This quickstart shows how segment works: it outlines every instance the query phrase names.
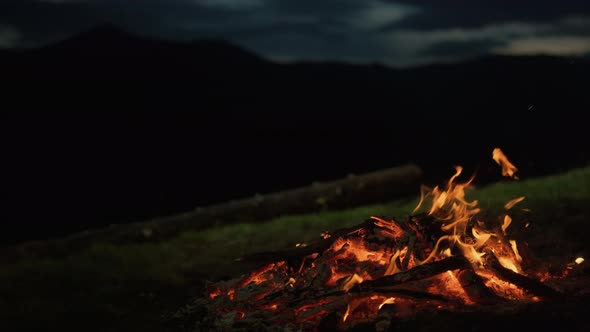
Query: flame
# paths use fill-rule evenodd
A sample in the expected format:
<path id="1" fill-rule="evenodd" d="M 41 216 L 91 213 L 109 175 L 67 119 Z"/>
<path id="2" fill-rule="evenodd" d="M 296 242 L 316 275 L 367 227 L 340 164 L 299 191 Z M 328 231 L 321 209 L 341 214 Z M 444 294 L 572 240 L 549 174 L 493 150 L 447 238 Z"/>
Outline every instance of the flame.
<path id="1" fill-rule="evenodd" d="M 509 242 L 513 251 L 515 255 L 516 260 L 520 263 L 522 261 L 522 257 L 520 255 L 517 247 L 516 240 L 509 240 Z"/>
<path id="2" fill-rule="evenodd" d="M 348 317 L 350 313 L 350 304 L 347 304 L 347 308 L 343 316 L 343 317 L 342 321 L 345 322 Z"/>
<path id="3" fill-rule="evenodd" d="M 580 257 L 576 258 L 574 262 L 577 264 L 580 264 L 584 262 L 584 258 Z"/>
<path id="4" fill-rule="evenodd" d="M 523 196 L 516 198 L 510 201 L 505 204 L 505 209 L 507 210 L 511 209 L 514 205 L 524 200 L 526 198 Z"/>
<path id="5" fill-rule="evenodd" d="M 490 249 L 495 252 L 501 265 L 517 273 L 523 272 L 520 266 L 521 258 L 515 240 L 502 240 L 507 236 L 508 228 L 512 224 L 512 219 L 509 215 L 505 215 L 499 231 L 487 228 L 485 223 L 475 218 L 481 211 L 476 200 L 468 200 L 465 193 L 471 186 L 474 177 L 469 178 L 465 183 L 457 181 L 463 170 L 462 166 L 455 166 L 455 172 L 450 178 L 444 188 L 437 186 L 431 190 L 423 185 L 420 199 L 413 213 L 417 212 L 429 197 L 430 203 L 427 214 L 441 222 L 440 229 L 447 234 L 438 238 L 430 255 L 423 260 L 417 262 L 418 265 L 450 256 L 456 251 L 461 253 L 472 265 L 474 269 L 481 269 L 484 263 L 483 258 L 486 249 Z M 492 155 L 494 160 L 502 166 L 502 175 L 516 178 L 514 174 L 517 169 L 506 157 L 500 148 L 495 148 Z M 395 274 L 400 271 L 400 267 L 395 264 L 402 252 L 398 251 L 393 254 L 392 259 L 385 273 Z M 524 196 L 510 200 L 504 206 L 507 210 L 516 204 L 524 200 Z M 490 241 L 493 237 L 495 241 Z"/>
<path id="6" fill-rule="evenodd" d="M 408 248 L 407 246 L 402 249 L 397 251 L 391 256 L 390 261 L 384 275 L 385 276 L 391 275 L 399 272 L 403 270 L 402 269 L 400 265 L 400 261 L 402 261 L 407 253 Z"/>
<path id="7" fill-rule="evenodd" d="M 363 282 L 364 280 L 362 277 L 355 273 L 354 274 L 350 276 L 347 280 L 345 280 L 342 286 L 342 290 L 346 291 L 347 292 L 354 286 Z"/>
<path id="8" fill-rule="evenodd" d="M 514 272 L 519 273 L 519 269 L 515 263 L 509 257 L 501 256 L 503 257 L 498 257 L 498 259 L 501 265 L 508 269 L 512 270 Z"/>
<path id="9" fill-rule="evenodd" d="M 375 216 L 371 216 L 370 218 L 374 220 L 374 224 L 379 227 L 386 229 L 389 231 L 389 236 L 395 239 L 399 239 L 403 237 L 405 233 L 405 232 L 402 228 L 395 224 L 391 222 Z"/>
<path id="10" fill-rule="evenodd" d="M 500 148 L 494 148 L 492 155 L 493 160 L 497 162 L 502 168 L 502 175 L 508 177 L 510 177 L 514 179 L 518 179 L 518 178 L 515 174 L 518 170 L 508 159 Z"/>
<path id="11" fill-rule="evenodd" d="M 472 234 L 474 238 L 476 241 L 473 245 L 474 248 L 481 248 L 490 238 L 493 234 L 484 231 L 476 228 L 472 228 Z"/>
<path id="12" fill-rule="evenodd" d="M 446 191 L 439 189 L 439 186 L 435 187 L 432 193 L 434 197 L 432 206 L 428 215 L 433 215 L 442 220 L 450 221 L 440 228 L 444 231 L 452 230 L 454 234 L 463 233 L 466 225 L 470 218 L 481 211 L 477 208 L 478 200 L 470 202 L 465 200 L 465 189 L 469 187 L 474 178 L 473 176 L 465 183 L 456 184 L 454 181 L 461 173 L 463 169 L 461 166 L 455 166 L 456 172 L 451 178 L 448 183 Z"/>
<path id="13" fill-rule="evenodd" d="M 294 278 L 290 277 L 288 281 L 287 281 L 285 285 L 290 287 L 294 287 L 293 286 L 296 282 L 296 280 Z"/>
<path id="14" fill-rule="evenodd" d="M 339 264 L 338 262 L 346 261 L 359 263 L 366 262 L 377 267 L 385 267 L 389 262 L 390 255 L 393 251 L 382 247 L 371 247 L 367 246 L 363 239 L 365 230 L 356 230 L 350 234 L 360 235 L 358 237 L 345 239 L 341 237 L 337 238 L 326 251 L 330 257 L 326 262 L 330 263 L 328 268 L 331 272 L 330 277 L 326 282 L 326 286 L 333 286 L 339 283 L 344 278 L 350 278 L 353 273 L 358 275 L 351 280 L 353 280 L 359 277 L 365 280 L 370 280 L 375 277 L 380 276 L 377 270 L 371 271 L 364 269 L 359 269 L 355 271 L 346 268 L 346 264 Z M 354 286 L 353 283 L 350 287 Z"/>
<path id="15" fill-rule="evenodd" d="M 446 188 L 442 189 L 438 186 L 429 191 L 423 189 L 420 200 L 414 211 L 418 211 L 424 202 L 426 197 L 431 196 L 431 205 L 428 214 L 443 222 L 440 229 L 448 234 L 439 238 L 432 253 L 424 260 L 418 263 L 422 264 L 433 260 L 443 252 L 451 247 L 457 246 L 465 253 L 467 258 L 475 262 L 480 261 L 481 255 L 473 250 L 473 245 L 462 241 L 462 237 L 466 232 L 468 223 L 480 212 L 477 200 L 471 201 L 466 200 L 465 195 L 465 190 L 470 187 L 474 177 L 463 183 L 455 183 L 455 181 L 461 174 L 463 170 L 462 166 L 455 166 L 455 174 L 448 180 Z M 483 242 L 487 241 L 488 235 L 474 227 L 473 232 L 479 246 Z M 444 247 L 446 244 L 450 247 Z"/>
<path id="16" fill-rule="evenodd" d="M 384 305 L 389 304 L 394 304 L 396 299 L 394 297 L 390 297 L 383 301 L 384 302 L 380 304 L 378 308 L 380 310 Z"/>
<path id="17" fill-rule="evenodd" d="M 501 227 L 503 233 L 506 234 L 506 230 L 511 223 L 512 222 L 512 218 L 509 215 L 505 215 L 504 217 L 504 221 Z"/>

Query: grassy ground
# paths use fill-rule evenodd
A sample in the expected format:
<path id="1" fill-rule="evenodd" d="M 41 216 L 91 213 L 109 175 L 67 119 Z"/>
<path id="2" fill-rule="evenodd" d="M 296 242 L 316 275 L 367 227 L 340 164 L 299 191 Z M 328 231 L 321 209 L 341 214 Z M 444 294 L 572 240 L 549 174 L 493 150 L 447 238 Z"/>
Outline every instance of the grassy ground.
<path id="1" fill-rule="evenodd" d="M 155 243 L 148 242 L 122 245 L 93 243 L 88 248 L 59 257 L 47 258 L 22 258 L 3 263 L 0 267 L 0 321 L 11 330 L 43 330 L 126 331 L 130 330 L 161 331 L 161 315 L 178 307 L 194 296 L 200 295 L 207 280 L 230 277 L 243 272 L 250 267 L 236 263 L 234 259 L 251 253 L 288 248 L 299 243 L 317 239 L 322 232 L 356 224 L 373 215 L 384 215 L 399 218 L 411 214 L 418 200 L 418 192 L 415 198 L 339 211 L 329 211 L 305 215 L 281 217 L 262 224 L 241 224 L 215 228 L 200 232 L 184 232 L 175 238 Z M 499 213 L 504 203 L 519 196 L 527 197 L 519 206 L 532 210 L 525 215 L 535 224 L 531 236 L 542 237 L 550 231 L 553 239 L 558 238 L 565 240 L 549 243 L 539 242 L 538 250 L 545 256 L 565 252 L 570 255 L 589 253 L 585 242 L 590 216 L 590 167 L 544 178 L 507 181 L 468 191 L 468 200 L 477 199 L 485 212 L 490 216 Z"/>

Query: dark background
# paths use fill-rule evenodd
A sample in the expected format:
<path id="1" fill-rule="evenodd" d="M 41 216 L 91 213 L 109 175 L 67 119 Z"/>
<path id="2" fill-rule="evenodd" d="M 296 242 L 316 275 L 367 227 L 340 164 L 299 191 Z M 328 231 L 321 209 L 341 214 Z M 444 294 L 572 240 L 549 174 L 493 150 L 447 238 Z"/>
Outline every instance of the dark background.
<path id="1" fill-rule="evenodd" d="M 350 64 L 342 62 L 272 62 L 250 51 L 217 39 L 185 43 L 153 40 L 131 35 L 110 26 L 102 26 L 72 38 L 38 48 L 0 51 L 0 70 L 3 79 L 1 124 L 2 172 L 2 244 L 58 236 L 85 229 L 169 215 L 228 200 L 342 178 L 351 173 L 361 173 L 415 161 L 423 169 L 426 183 L 437 184 L 453 173 L 452 165 L 464 165 L 468 174 L 477 173 L 476 185 L 501 180 L 498 166 L 491 159 L 492 148 L 501 147 L 525 178 L 555 173 L 587 164 L 590 160 L 587 117 L 589 106 L 590 60 L 585 57 L 515 56 L 484 55 L 460 62 L 395 69 L 381 64 Z"/>

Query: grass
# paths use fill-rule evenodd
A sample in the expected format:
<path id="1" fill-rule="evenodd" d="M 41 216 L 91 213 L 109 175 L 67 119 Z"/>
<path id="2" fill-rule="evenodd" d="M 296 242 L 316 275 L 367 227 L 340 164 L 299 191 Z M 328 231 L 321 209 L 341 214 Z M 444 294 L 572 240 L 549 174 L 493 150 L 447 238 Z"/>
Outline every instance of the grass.
<path id="1" fill-rule="evenodd" d="M 255 252 L 288 248 L 299 243 L 317 239 L 321 232 L 357 224 L 373 215 L 384 215 L 399 218 L 411 213 L 418 201 L 418 195 L 411 199 L 338 211 L 331 211 L 295 216 L 284 216 L 261 224 L 240 224 L 209 229 L 201 232 L 184 232 L 175 238 L 157 243 L 150 242 L 120 245 L 95 243 L 86 249 L 57 258 L 24 258 L 0 265 L 0 320 L 21 330 L 35 330 L 44 329 L 109 331 L 141 328 L 145 331 L 157 331 L 161 312 L 171 310 L 192 296 L 200 295 L 203 279 L 226 277 L 237 273 L 241 267 L 233 259 Z M 516 181 L 505 181 L 469 191 L 467 199 L 477 199 L 484 210 L 492 214 L 499 213 L 506 202 L 521 195 L 527 197 L 519 206 L 531 209 L 539 223 L 548 225 L 556 220 L 562 223 L 586 221 L 590 218 L 590 166 L 547 177 Z M 580 241 L 584 235 L 575 230 L 563 236 L 578 237 Z"/>
<path id="2" fill-rule="evenodd" d="M 218 248 L 198 260 L 203 263 L 210 263 L 222 261 L 259 251 L 282 249 L 299 243 L 317 239 L 322 232 L 354 225 L 373 215 L 385 215 L 400 218 L 412 213 L 418 202 L 419 195 L 412 199 L 337 211 L 331 211 L 295 216 L 287 216 L 275 219 L 262 225 L 256 224 L 241 224 L 218 228 L 200 233 L 185 233 L 178 239 L 179 243 L 192 243 L 204 250 L 208 248 Z M 518 205 L 527 208 L 544 218 L 564 216 L 583 209 L 590 198 L 590 167 L 575 170 L 562 174 L 521 181 L 505 181 L 467 192 L 467 197 L 472 200 L 477 199 L 482 209 L 490 214 L 500 213 L 505 203 L 514 198 L 525 196 L 525 200 Z"/>

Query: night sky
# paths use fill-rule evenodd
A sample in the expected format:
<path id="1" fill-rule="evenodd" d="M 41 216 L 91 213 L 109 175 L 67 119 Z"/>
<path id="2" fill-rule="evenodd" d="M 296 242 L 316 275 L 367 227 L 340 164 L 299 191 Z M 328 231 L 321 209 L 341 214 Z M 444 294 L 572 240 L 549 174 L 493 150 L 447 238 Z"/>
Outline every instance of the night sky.
<path id="1" fill-rule="evenodd" d="M 112 24 L 137 33 L 167 39 L 190 40 L 204 38 L 227 39 L 273 60 L 333 60 L 366 63 L 378 62 L 396 66 L 414 65 L 435 61 L 453 61 L 489 53 L 520 54 L 584 55 L 590 53 L 590 2 L 583 0 L 523 0 L 519 1 L 499 0 L 423 0 L 419 1 L 403 0 L 153 0 L 1 0 L 0 5 L 0 47 L 8 48 L 37 46 L 66 37 L 100 24 Z"/>

